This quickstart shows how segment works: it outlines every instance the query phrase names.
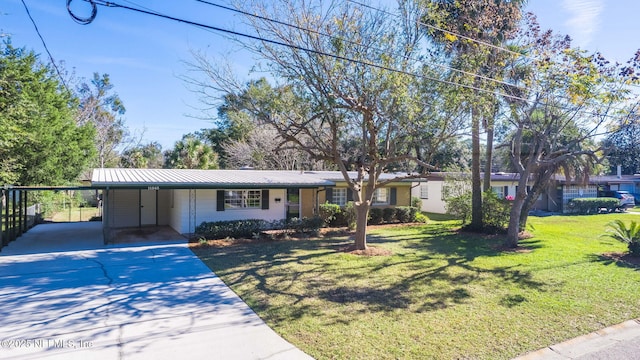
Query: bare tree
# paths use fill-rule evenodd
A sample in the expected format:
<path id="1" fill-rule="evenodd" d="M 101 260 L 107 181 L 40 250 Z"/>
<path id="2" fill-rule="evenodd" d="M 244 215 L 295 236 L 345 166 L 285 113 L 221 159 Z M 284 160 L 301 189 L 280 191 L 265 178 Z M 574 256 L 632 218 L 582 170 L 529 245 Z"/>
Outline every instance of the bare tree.
<path id="1" fill-rule="evenodd" d="M 419 58 L 420 33 L 417 28 L 418 11 L 405 1 L 397 18 L 340 1 L 328 2 L 309 0 L 275 2 L 249 1 L 236 6 L 251 14 L 259 14 L 260 18 L 248 16 L 246 21 L 260 37 L 268 40 L 252 43 L 243 42 L 243 46 L 261 57 L 276 78 L 285 84 L 275 88 L 277 96 L 264 97 L 259 86 L 248 89 L 249 96 L 256 101 L 250 103 L 256 116 L 276 130 L 282 139 L 279 149 L 294 148 L 308 153 L 313 159 L 334 164 L 342 173 L 353 195 L 357 216 L 355 243 L 356 249 L 366 249 L 366 233 L 367 217 L 375 190 L 393 181 L 422 176 L 430 169 L 428 149 L 419 157 L 413 150 L 412 141 L 416 133 L 427 130 L 438 140 L 446 141 L 460 130 L 460 125 L 444 112 L 434 112 L 431 98 L 439 95 L 422 93 L 422 84 L 434 76 Z M 391 180 L 380 181 L 381 174 L 392 169 L 417 169 L 418 164 L 423 174 L 403 172 Z M 217 77 L 205 86 L 228 92 L 238 89 Z M 211 68 L 201 63 L 204 74 Z M 267 20 L 278 17 L 280 24 Z"/>

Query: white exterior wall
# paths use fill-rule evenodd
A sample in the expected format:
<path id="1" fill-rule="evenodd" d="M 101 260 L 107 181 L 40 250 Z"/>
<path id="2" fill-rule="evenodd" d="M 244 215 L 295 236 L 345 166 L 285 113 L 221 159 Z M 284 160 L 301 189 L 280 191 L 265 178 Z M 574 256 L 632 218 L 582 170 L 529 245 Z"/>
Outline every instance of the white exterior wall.
<path id="1" fill-rule="evenodd" d="M 169 196 L 169 226 L 180 233 L 189 233 L 188 229 L 189 221 L 188 223 L 189 205 L 189 190 L 169 190 L 172 192 Z M 182 231 L 183 224 L 185 224 L 185 231 Z"/>
<path id="2" fill-rule="evenodd" d="M 170 226 L 182 234 L 193 232 L 196 226 L 206 221 L 222 221 L 252 219 L 261 219 L 269 221 L 286 219 L 286 189 L 269 189 L 269 209 L 241 209 L 220 211 L 216 211 L 217 205 L 217 189 L 199 189 L 197 190 L 174 190 L 173 199 L 173 206 L 170 210 Z M 189 219 L 190 213 L 190 191 L 195 193 L 195 222 Z M 276 198 L 281 199 L 278 204 L 275 200 Z"/>
<path id="3" fill-rule="evenodd" d="M 445 202 L 442 198 L 442 192 L 444 181 L 438 180 L 431 180 L 426 182 L 422 182 L 422 184 L 427 184 L 428 190 L 428 198 L 421 198 L 422 202 L 422 206 L 421 210 L 425 212 L 442 214 L 446 214 Z M 421 193 L 419 184 L 414 182 L 411 192 L 411 196 L 420 197 Z"/>

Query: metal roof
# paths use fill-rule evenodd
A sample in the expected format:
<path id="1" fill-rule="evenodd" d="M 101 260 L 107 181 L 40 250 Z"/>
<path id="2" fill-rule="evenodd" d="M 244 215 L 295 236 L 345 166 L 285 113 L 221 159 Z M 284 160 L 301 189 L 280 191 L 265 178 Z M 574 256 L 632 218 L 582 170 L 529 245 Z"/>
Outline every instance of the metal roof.
<path id="1" fill-rule="evenodd" d="M 345 179 L 341 171 L 305 171 L 305 174 L 321 179 L 332 181 L 344 182 Z M 388 180 L 392 180 L 397 178 L 401 178 L 407 176 L 407 173 L 382 173 L 378 179 L 383 181 Z M 349 171 L 348 176 L 352 179 L 357 178 L 357 171 Z M 416 179 L 399 179 L 398 182 L 411 181 L 416 181 Z M 368 176 L 369 175 L 365 176 L 365 181 L 368 180 Z"/>
<path id="2" fill-rule="evenodd" d="M 334 186 L 334 182 L 303 173 L 294 171 L 231 170 L 166 169 L 140 169 L 118 168 L 102 168 L 93 170 L 91 182 L 93 188 L 146 188 L 150 187 L 169 188 L 253 188 L 257 187 L 264 188 L 303 187 Z"/>

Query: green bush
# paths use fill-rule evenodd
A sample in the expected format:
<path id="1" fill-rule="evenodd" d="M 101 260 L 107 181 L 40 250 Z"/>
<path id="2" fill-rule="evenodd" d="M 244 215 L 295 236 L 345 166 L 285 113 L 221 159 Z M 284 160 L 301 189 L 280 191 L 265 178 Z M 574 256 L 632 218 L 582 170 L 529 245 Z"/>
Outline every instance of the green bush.
<path id="1" fill-rule="evenodd" d="M 339 205 L 326 202 L 326 203 L 319 205 L 319 216 L 324 222 L 325 226 L 336 226 L 336 223 L 344 221 L 343 209 Z"/>
<path id="2" fill-rule="evenodd" d="M 386 223 L 391 223 L 395 221 L 396 219 L 396 212 L 395 208 L 394 208 L 388 207 L 390 208 L 384 208 L 382 209 L 382 213 L 383 221 Z"/>
<path id="3" fill-rule="evenodd" d="M 427 216 L 423 213 L 418 211 L 416 214 L 415 218 L 415 222 L 422 223 L 427 223 L 429 220 Z"/>
<path id="4" fill-rule="evenodd" d="M 318 216 L 308 218 L 293 218 L 286 221 L 285 228 L 292 230 L 297 233 L 303 234 L 306 233 L 317 234 L 324 223 L 324 220 Z"/>
<path id="5" fill-rule="evenodd" d="M 195 230 L 197 234 L 204 236 L 211 239 L 218 239 L 230 237 L 234 238 L 249 237 L 254 236 L 252 235 L 268 228 L 268 222 L 260 219 L 249 219 L 247 220 L 224 221 L 212 222 L 204 222 L 197 226 Z"/>
<path id="6" fill-rule="evenodd" d="M 511 208 L 511 201 L 499 198 L 491 189 L 483 193 L 482 211 L 484 231 L 491 233 L 501 233 L 505 231 L 508 226 Z"/>
<path id="7" fill-rule="evenodd" d="M 418 209 L 414 207 L 408 206 L 398 206 L 400 207 L 396 207 L 396 217 L 399 222 L 404 223 L 416 222 L 416 217 L 418 213 Z"/>
<path id="8" fill-rule="evenodd" d="M 570 212 L 579 214 L 583 215 L 590 214 L 595 214 L 599 213 L 601 209 L 606 209 L 607 212 L 611 212 L 619 208 L 619 200 L 615 198 L 610 198 L 603 197 L 599 198 L 575 198 L 569 201 L 568 206 Z"/>
<path id="9" fill-rule="evenodd" d="M 422 200 L 420 197 L 412 196 L 411 199 L 411 206 L 421 210 L 422 208 Z"/>
<path id="10" fill-rule="evenodd" d="M 356 227 L 357 215 L 353 201 L 349 201 L 345 206 L 342 213 L 344 221 L 349 230 L 354 230 Z"/>
<path id="11" fill-rule="evenodd" d="M 465 194 L 453 197 L 447 199 L 445 203 L 446 213 L 460 220 L 462 220 L 463 224 L 468 223 L 471 218 L 471 193 L 465 193 Z"/>
<path id="12" fill-rule="evenodd" d="M 232 238 L 249 238 L 253 237 L 265 230 L 292 230 L 293 232 L 301 234 L 306 233 L 312 233 L 317 234 L 324 223 L 323 219 L 318 216 L 309 218 L 296 218 L 271 221 L 256 219 L 228 221 L 208 222 L 201 223 L 195 230 L 198 235 L 211 239 Z"/>
<path id="13" fill-rule="evenodd" d="M 382 223 L 383 221 L 383 210 L 380 208 L 371 207 L 369 211 L 369 216 L 368 223 L 373 225 L 377 225 Z"/>

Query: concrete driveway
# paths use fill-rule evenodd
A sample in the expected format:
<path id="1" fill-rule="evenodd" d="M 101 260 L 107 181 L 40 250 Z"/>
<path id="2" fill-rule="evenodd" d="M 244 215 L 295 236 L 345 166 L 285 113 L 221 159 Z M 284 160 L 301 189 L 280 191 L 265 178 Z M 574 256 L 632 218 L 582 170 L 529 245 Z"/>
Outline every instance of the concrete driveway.
<path id="1" fill-rule="evenodd" d="M 277 335 L 234 293 L 189 250 L 185 241 L 107 246 L 102 244 L 100 223 L 40 224 L 0 251 L 0 359 L 177 359 L 311 359 L 307 355 Z"/>

